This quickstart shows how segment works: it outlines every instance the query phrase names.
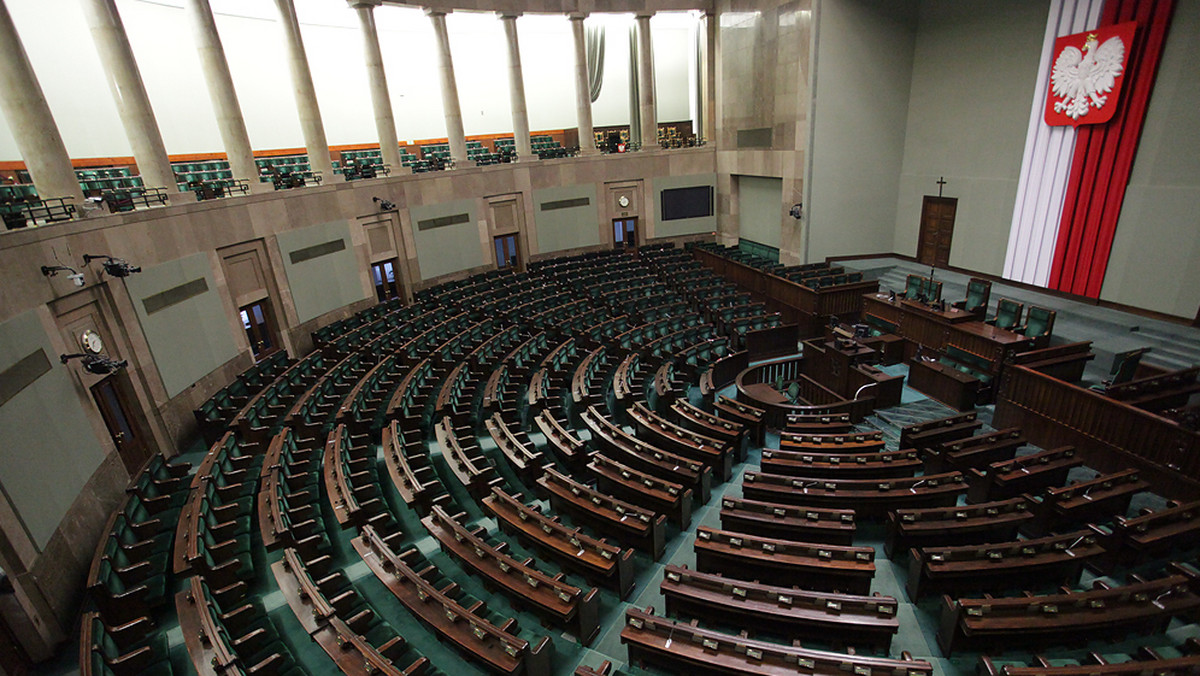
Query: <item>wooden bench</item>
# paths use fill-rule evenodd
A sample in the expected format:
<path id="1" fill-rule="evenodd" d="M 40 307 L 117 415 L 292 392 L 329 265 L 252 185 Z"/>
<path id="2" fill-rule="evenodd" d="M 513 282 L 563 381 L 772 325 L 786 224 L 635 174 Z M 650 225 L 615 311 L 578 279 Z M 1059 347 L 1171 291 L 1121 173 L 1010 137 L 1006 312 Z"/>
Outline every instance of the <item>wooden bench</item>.
<path id="1" fill-rule="evenodd" d="M 887 652 L 892 638 L 898 631 L 897 600 L 890 597 L 853 595 L 806 590 L 793 586 L 776 586 L 740 580 L 668 564 L 660 585 L 667 615 L 697 618 L 719 625 L 743 626 L 792 639 L 807 638 L 828 641 L 832 636 L 836 645 L 866 644 L 881 652 Z"/>
<path id="2" fill-rule="evenodd" d="M 790 433 L 803 434 L 849 434 L 855 432 L 849 413 L 833 414 L 815 414 L 787 413 L 785 420 L 785 431 Z"/>
<path id="3" fill-rule="evenodd" d="M 780 447 L 785 450 L 812 451 L 822 453 L 869 453 L 882 451 L 885 446 L 881 431 L 845 433 L 801 433 L 786 431 L 780 431 Z"/>
<path id="4" fill-rule="evenodd" d="M 977 673 L 981 676 L 1144 676 L 1151 673 L 1157 676 L 1188 676 L 1200 670 L 1200 654 L 1196 654 L 1194 643 L 1181 648 L 1182 656 L 1171 658 L 1162 657 L 1156 648 L 1143 647 L 1138 650 L 1135 659 L 1119 662 L 1110 662 L 1096 652 L 1091 653 L 1077 664 L 1055 665 L 1040 656 L 1035 657 L 1036 666 L 1008 664 L 998 667 L 988 655 L 981 656 Z"/>
<path id="5" fill-rule="evenodd" d="M 1103 532 L 1091 525 L 1085 529 L 1040 538 L 988 544 L 916 548 L 911 550 L 906 589 L 910 599 L 915 602 L 928 592 L 996 591 L 1020 587 L 1028 588 L 1034 579 L 1040 585 L 1077 583 L 1084 565 L 1103 556 L 1105 551 L 1101 544 Z"/>
<path id="6" fill-rule="evenodd" d="M 444 493 L 444 487 L 431 464 L 419 432 L 404 432 L 397 421 L 393 420 L 382 430 L 381 445 L 386 467 L 393 484 L 406 505 L 424 515 L 435 497 Z"/>
<path id="7" fill-rule="evenodd" d="M 959 496 L 966 492 L 967 486 L 961 473 L 955 472 L 917 477 L 876 480 L 839 480 L 778 475 L 750 471 L 745 474 L 743 481 L 743 495 L 749 499 L 800 505 L 811 505 L 854 510 L 858 518 L 883 518 L 890 510 L 956 505 Z"/>
<path id="8" fill-rule="evenodd" d="M 1083 464 L 1073 446 L 1065 446 L 1017 457 L 1011 460 L 993 463 L 982 469 L 969 468 L 966 472 L 970 486 L 968 497 L 969 502 L 982 502 L 1008 499 L 1027 493 L 1036 493 L 1048 487 L 1061 485 L 1065 482 L 1070 470 Z"/>
<path id="9" fill-rule="evenodd" d="M 697 569 L 703 572 L 724 574 L 741 579 L 755 580 L 773 584 L 788 585 L 802 579 L 805 589 L 833 591 L 855 594 L 868 594 L 875 569 L 873 548 L 808 543 L 764 537 L 743 533 L 699 527 L 694 544 Z"/>
<path id="10" fill-rule="evenodd" d="M 534 422 L 550 444 L 556 455 L 570 467 L 577 470 L 581 469 L 586 463 L 589 449 L 586 443 L 577 437 L 573 431 L 566 428 L 554 414 L 551 410 L 545 410 L 535 415 Z"/>
<path id="11" fill-rule="evenodd" d="M 904 557 L 910 548 L 983 544 L 989 542 L 1001 542 L 1016 539 L 1019 529 L 1036 518 L 1028 498 L 1013 498 L 1009 500 L 923 509 L 900 509 L 888 513 L 884 550 L 890 558 Z"/>
<path id="12" fill-rule="evenodd" d="M 1081 644 L 1102 637 L 1119 638 L 1131 633 L 1158 633 L 1165 630 L 1173 616 L 1193 614 L 1200 606 L 1200 596 L 1196 592 L 1196 573 L 1175 564 L 1169 564 L 1167 575 L 1149 582 L 1130 575 L 1131 583 L 1116 587 L 1095 583 L 1092 590 L 1006 598 L 956 599 L 943 596 L 937 641 L 945 656 L 951 656 L 955 650 L 1002 651 L 1018 647 L 1023 650 L 1036 646 Z"/>
<path id="13" fill-rule="evenodd" d="M 740 462 L 745 459 L 745 453 L 749 440 L 747 428 L 742 424 L 723 419 L 694 406 L 685 399 L 677 399 L 671 403 L 670 412 L 675 421 L 680 425 L 698 433 L 717 439 L 721 439 L 732 446 L 736 454 L 736 460 Z"/>
<path id="14" fill-rule="evenodd" d="M 587 466 L 588 472 L 595 478 L 599 487 L 614 496 L 671 518 L 683 531 L 689 526 L 693 505 L 693 490 L 683 486 L 634 469 L 594 451 Z"/>
<path id="15" fill-rule="evenodd" d="M 1197 379 L 1200 374 L 1200 366 L 1194 366 L 1189 368 L 1137 379 L 1107 387 L 1104 391 L 1105 396 L 1151 412 L 1185 406 L 1192 395 L 1200 391 L 1200 383 Z"/>
<path id="16" fill-rule="evenodd" d="M 651 611 L 629 607 L 625 612 L 626 622 L 620 634 L 621 642 L 627 646 L 631 663 L 647 663 L 664 668 L 673 673 L 769 674 L 804 673 L 816 676 L 844 676 L 847 672 L 859 676 L 932 676 L 933 670 L 929 662 L 913 660 L 906 652 L 899 660 L 814 650 L 727 634 L 656 616 Z"/>

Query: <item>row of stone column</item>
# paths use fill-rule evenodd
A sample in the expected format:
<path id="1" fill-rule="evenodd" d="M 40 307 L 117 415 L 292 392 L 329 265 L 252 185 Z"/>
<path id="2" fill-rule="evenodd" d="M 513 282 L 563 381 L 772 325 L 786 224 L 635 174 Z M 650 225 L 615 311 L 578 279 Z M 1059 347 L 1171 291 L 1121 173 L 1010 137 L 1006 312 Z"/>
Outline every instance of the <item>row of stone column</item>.
<path id="1" fill-rule="evenodd" d="M 0 102 L 39 196 L 83 198 L 82 192 L 59 132 L 6 6 L 0 1 Z M 175 188 L 176 182 L 157 122 L 114 0 L 80 0 L 141 176 L 147 185 Z M 249 183 L 255 192 L 262 189 L 237 95 L 208 0 L 184 0 L 184 10 L 193 35 L 232 175 Z M 293 0 L 275 0 L 283 31 L 297 109 L 311 168 L 331 181 L 335 176 Z M 347 0 L 358 15 L 362 28 L 373 109 L 383 162 L 399 168 L 398 138 L 373 11 L 383 0 Z M 466 143 L 444 10 L 427 10 L 436 36 L 443 105 L 451 158 L 460 163 L 467 160 Z M 501 13 L 509 61 L 509 85 L 517 157 L 532 155 L 515 13 Z M 594 138 L 583 13 L 570 15 L 574 44 L 577 120 L 581 153 L 596 153 Z M 640 106 L 640 122 L 652 145 L 656 126 L 649 15 L 637 15 Z"/>

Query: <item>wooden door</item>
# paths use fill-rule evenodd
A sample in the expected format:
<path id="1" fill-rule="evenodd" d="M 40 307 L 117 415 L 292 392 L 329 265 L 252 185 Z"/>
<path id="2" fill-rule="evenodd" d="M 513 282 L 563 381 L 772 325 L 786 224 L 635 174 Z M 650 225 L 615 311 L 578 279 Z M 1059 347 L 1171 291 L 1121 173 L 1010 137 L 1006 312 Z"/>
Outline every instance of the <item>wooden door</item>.
<path id="1" fill-rule="evenodd" d="M 240 308 L 240 318 L 255 357 L 256 361 L 263 359 L 279 348 L 279 342 L 277 333 L 274 328 L 270 309 L 268 301 L 265 299 Z"/>
<path id="2" fill-rule="evenodd" d="M 952 237 L 957 204 L 957 198 L 925 196 L 923 202 L 917 258 L 920 264 L 938 267 L 948 267 Z"/>
<path id="3" fill-rule="evenodd" d="M 614 229 L 614 241 L 617 248 L 636 248 L 637 244 L 637 218 L 628 218 L 626 219 L 617 219 L 613 221 Z"/>
<path id="4" fill-rule="evenodd" d="M 131 475 L 140 469 L 153 452 L 135 417 L 136 409 L 130 405 L 133 400 L 124 370 L 107 377 L 91 387 L 91 392 L 107 428 L 115 444 L 124 466 Z"/>

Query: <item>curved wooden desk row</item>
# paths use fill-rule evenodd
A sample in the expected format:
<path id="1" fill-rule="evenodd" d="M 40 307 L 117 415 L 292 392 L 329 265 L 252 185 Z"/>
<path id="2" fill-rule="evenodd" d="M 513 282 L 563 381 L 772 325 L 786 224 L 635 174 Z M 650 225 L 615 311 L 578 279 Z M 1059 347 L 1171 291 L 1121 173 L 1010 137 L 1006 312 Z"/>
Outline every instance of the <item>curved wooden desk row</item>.
<path id="1" fill-rule="evenodd" d="M 691 404 L 684 397 L 671 402 L 670 413 L 677 424 L 699 434 L 712 438 L 721 440 L 732 447 L 738 462 L 744 461 L 749 439 L 748 430 L 744 424 L 723 419 Z"/>
<path id="2" fill-rule="evenodd" d="M 700 527 L 694 542 L 698 571 L 723 574 L 740 579 L 756 580 L 772 584 L 791 585 L 801 581 L 805 589 L 843 592 L 853 594 L 867 594 L 875 571 L 874 548 L 805 543 Z"/>
<path id="3" fill-rule="evenodd" d="M 345 397 L 336 416 L 337 421 L 346 425 L 353 432 L 357 434 L 365 433 L 369 431 L 379 413 L 387 404 L 388 395 L 396 384 L 403 367 L 403 357 L 398 351 L 387 356 L 364 375 Z"/>
<path id="4" fill-rule="evenodd" d="M 541 451 L 536 450 L 532 442 L 524 431 L 505 420 L 500 413 L 494 413 L 485 420 L 485 429 L 495 442 L 504 457 L 522 479 L 532 484 L 541 473 L 541 468 L 549 461 Z"/>
<path id="5" fill-rule="evenodd" d="M 939 419 L 902 426 L 899 444 L 899 448 L 916 448 L 920 449 L 933 447 L 946 442 L 972 436 L 976 431 L 982 427 L 982 422 L 978 420 L 976 412 L 973 410 Z"/>
<path id="6" fill-rule="evenodd" d="M 478 446 L 473 430 L 469 428 L 456 427 L 450 417 L 443 417 L 435 423 L 435 435 L 445 461 L 452 473 L 473 496 L 480 497 L 488 492 L 490 486 L 503 481 L 495 467 Z"/>
<path id="7" fill-rule="evenodd" d="M 1111 588 L 1099 584 L 1092 590 L 1009 598 L 955 599 L 943 597 L 937 641 L 946 656 L 957 650 L 1003 650 L 1014 645 L 1030 646 L 1080 643 L 1100 637 L 1120 637 L 1132 632 L 1158 633 L 1164 630 L 1172 617 L 1192 613 L 1200 608 L 1200 595 L 1196 594 L 1197 575 L 1195 570 L 1171 563 L 1166 576 L 1146 582 L 1131 574 L 1132 583 Z"/>
<path id="8" fill-rule="evenodd" d="M 923 457 L 926 472 L 935 473 L 954 469 L 965 471 L 969 468 L 982 466 L 1012 459 L 1020 447 L 1024 446 L 1027 442 L 1020 429 L 1015 427 L 944 442 L 936 446 L 926 448 Z"/>
<path id="9" fill-rule="evenodd" d="M 393 420 L 382 430 L 381 445 L 388 472 L 393 484 L 406 504 L 421 514 L 425 514 L 435 498 L 444 492 L 442 484 L 430 462 L 421 434 L 419 430 L 402 430 L 398 421 Z"/>
<path id="10" fill-rule="evenodd" d="M 601 489 L 613 496 L 672 519 L 684 530 L 690 523 L 694 499 L 693 490 L 680 484 L 661 479 L 651 474 L 639 471 L 594 451 L 586 468 Z"/>
<path id="11" fill-rule="evenodd" d="M 561 420 L 550 410 L 546 410 L 534 416 L 534 422 L 538 430 L 543 434 L 558 457 L 576 472 L 582 469 L 588 460 L 589 449 L 586 444 L 575 435 L 573 430 L 567 428 Z"/>
<path id="12" fill-rule="evenodd" d="M 344 528 L 350 525 L 361 526 L 388 510 L 381 492 L 375 462 L 375 453 L 367 438 L 354 439 L 344 426 L 339 424 L 329 435 L 323 454 L 322 468 L 326 493 L 333 507 L 335 519 Z"/>
<path id="13" fill-rule="evenodd" d="M 1070 470 L 1083 464 L 1073 446 L 1064 446 L 1032 454 L 1016 457 L 1011 460 L 995 462 L 982 468 L 970 468 L 966 472 L 971 487 L 967 496 L 970 502 L 984 502 L 1012 498 L 1028 493 L 1036 493 L 1050 487 L 1063 485 Z"/>
<path id="14" fill-rule="evenodd" d="M 469 528 L 462 523 L 465 513 L 451 516 L 443 507 L 435 505 L 428 516 L 422 519 L 422 524 L 438 542 L 441 548 L 471 571 L 489 581 L 494 587 L 503 591 L 519 605 L 529 607 L 558 626 L 570 628 L 584 645 L 590 644 L 598 632 L 599 600 L 594 589 L 586 591 L 565 582 L 562 574 L 550 576 L 537 569 L 532 559 L 520 560 L 508 555 L 505 544 L 495 545 L 487 541 L 483 528 Z"/>
<path id="15" fill-rule="evenodd" d="M 804 638 L 827 640 L 832 636 L 837 644 L 847 645 L 865 643 L 882 652 L 888 652 L 891 639 L 899 630 L 897 599 L 878 595 L 866 596 L 814 591 L 791 586 L 774 586 L 691 570 L 686 567 L 667 565 L 660 588 L 665 598 L 667 615 L 701 619 L 717 625 L 744 626 L 795 639 Z"/>
<path id="16" fill-rule="evenodd" d="M 913 601 L 930 592 L 994 591 L 1027 586 L 1029 580 L 1067 584 L 1076 584 L 1084 566 L 1107 553 L 1102 543 L 1105 534 L 1092 524 L 1086 528 L 1066 533 L 1033 539 L 951 547 L 928 547 L 911 550 L 906 590 Z"/>
<path id="17" fill-rule="evenodd" d="M 734 453 L 732 445 L 726 442 L 694 432 L 676 425 L 653 412 L 642 402 L 636 402 L 627 413 L 637 431 L 638 438 L 644 438 L 662 449 L 703 462 L 707 466 L 713 468 L 714 474 L 722 482 L 727 481 L 731 478 Z"/>
<path id="18" fill-rule="evenodd" d="M 722 529 L 766 537 L 850 546 L 856 531 L 854 510 L 807 507 L 725 497 L 722 501 L 720 514 Z"/>
<path id="19" fill-rule="evenodd" d="M 1020 528 L 1033 521 L 1036 517 L 1028 497 L 1018 497 L 1000 501 L 919 509 L 899 509 L 888 513 L 884 548 L 887 555 L 892 558 L 904 557 L 910 548 L 967 545 L 1014 540 Z"/>
<path id="20" fill-rule="evenodd" d="M 620 547 L 590 536 L 577 527 L 571 528 L 562 524 L 558 516 L 547 515 L 521 501 L 521 497 L 508 494 L 499 487 L 493 487 L 490 495 L 483 499 L 482 505 L 486 512 L 495 518 L 500 529 L 517 537 L 520 542 L 533 545 L 537 550 L 582 575 L 591 582 L 613 588 L 623 599 L 633 587 L 633 550 Z"/>
<path id="21" fill-rule="evenodd" d="M 397 555 L 374 529 L 367 525 L 353 542 L 355 548 L 371 570 L 392 592 L 409 611 L 440 636 L 461 651 L 496 672 L 515 675 L 546 676 L 550 673 L 550 657 L 553 649 L 549 639 L 544 637 L 535 645 L 517 636 L 516 620 L 511 619 L 497 626 L 478 612 L 483 608 L 481 601 L 465 607 L 454 598 L 456 587 L 452 582 L 440 589 L 421 576 L 426 571 L 414 569 L 413 565 L 424 565 L 419 553 L 412 549 Z"/>
<path id="22" fill-rule="evenodd" d="M 432 362 L 428 359 L 421 359 L 410 367 L 388 402 L 385 414 L 386 419 L 399 421 L 403 430 L 420 430 L 422 423 L 422 412 L 432 393 L 424 386 L 435 377 L 435 370 Z"/>
<path id="23" fill-rule="evenodd" d="M 544 474 L 537 481 L 540 490 L 547 495 L 555 512 L 560 512 L 569 516 L 575 521 L 589 526 L 600 533 L 614 538 L 623 545 L 647 552 L 655 559 L 660 558 L 665 546 L 665 516 L 613 497 L 578 482 L 552 468 L 547 468 Z"/>
<path id="24" fill-rule="evenodd" d="M 802 673 L 826 676 L 841 676 L 848 673 L 864 676 L 929 676 L 934 672 L 929 662 L 913 660 L 906 654 L 899 660 L 820 651 L 756 640 L 722 633 L 656 616 L 652 611 L 627 608 L 626 623 L 621 633 L 621 642 L 627 646 L 631 661 L 651 664 L 682 673 L 702 671 L 732 674 L 769 674 Z"/>
<path id="25" fill-rule="evenodd" d="M 877 452 L 827 453 L 785 448 L 781 449 L 763 449 L 760 465 L 764 473 L 836 479 L 881 479 L 907 477 L 911 478 L 923 465 L 917 450 L 906 450 Z"/>
<path id="26" fill-rule="evenodd" d="M 821 506 L 844 509 L 853 508 L 858 518 L 884 518 L 889 511 L 923 507 L 950 506 L 956 504 L 960 495 L 966 493 L 968 487 L 961 472 L 955 472 L 917 477 L 905 477 L 883 480 L 835 480 L 807 477 L 797 477 L 749 471 L 743 477 L 743 495 L 748 499 L 787 504 Z"/>
<path id="27" fill-rule="evenodd" d="M 1036 658 L 1037 666 L 1026 666 L 1014 664 L 996 665 L 990 656 L 981 656 L 978 672 L 981 676 L 1143 676 L 1150 674 L 1157 676 L 1187 676 L 1200 670 L 1200 655 L 1196 651 L 1197 645 L 1189 643 L 1179 649 L 1183 656 L 1172 658 L 1163 658 L 1158 650 L 1145 647 L 1139 650 L 1136 659 L 1124 662 L 1109 662 L 1095 653 L 1090 654 L 1087 660 L 1075 665 L 1052 665 L 1048 660 Z"/>
<path id="28" fill-rule="evenodd" d="M 340 571 L 332 571 L 327 557 L 306 561 L 292 548 L 284 551 L 284 558 L 272 565 L 272 570 L 283 596 L 308 634 L 330 657 L 342 673 L 352 676 L 380 673 L 396 676 L 414 676 L 431 670 L 430 660 L 411 651 L 406 641 L 389 626 L 377 620 L 370 608 L 356 609 L 355 602 L 362 603 Z"/>
<path id="29" fill-rule="evenodd" d="M 702 462 L 662 450 L 628 433 L 599 412 L 593 405 L 579 415 L 591 433 L 593 442 L 601 452 L 609 458 L 639 471 L 692 490 L 701 503 L 706 503 L 710 494 L 713 474 L 711 467 Z"/>

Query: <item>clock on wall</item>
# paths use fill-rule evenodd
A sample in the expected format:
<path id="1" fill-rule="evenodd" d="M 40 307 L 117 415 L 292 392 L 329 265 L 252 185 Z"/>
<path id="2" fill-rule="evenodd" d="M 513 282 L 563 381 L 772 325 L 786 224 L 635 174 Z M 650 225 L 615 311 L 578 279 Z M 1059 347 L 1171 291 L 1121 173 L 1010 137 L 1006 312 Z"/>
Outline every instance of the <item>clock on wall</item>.
<path id="1" fill-rule="evenodd" d="M 629 197 L 625 195 L 621 195 L 618 199 L 618 205 L 623 208 L 627 208 L 630 203 Z"/>
<path id="2" fill-rule="evenodd" d="M 83 350 L 88 353 L 93 354 L 98 354 L 102 352 L 104 347 L 101 336 L 95 331 L 90 329 L 83 332 L 80 336 L 80 343 Z"/>

